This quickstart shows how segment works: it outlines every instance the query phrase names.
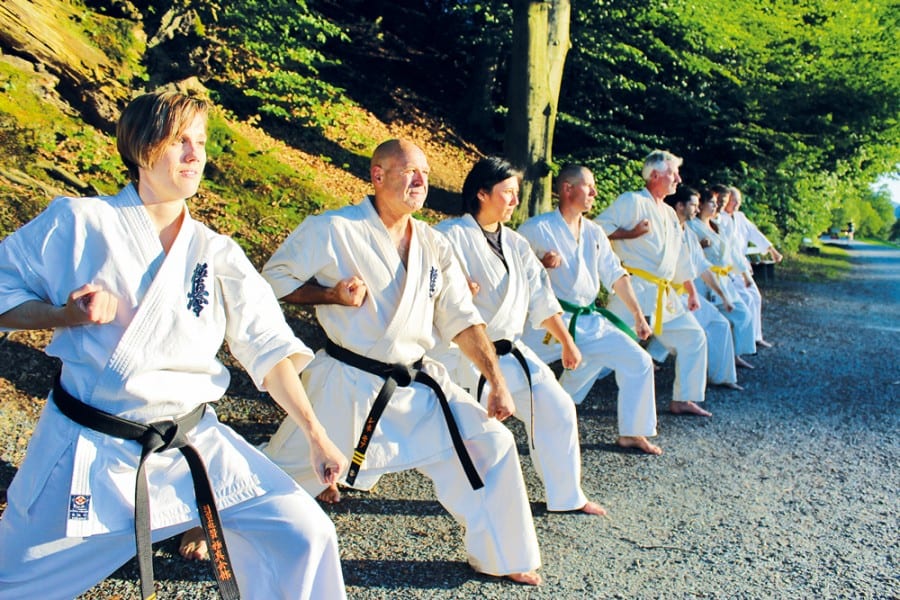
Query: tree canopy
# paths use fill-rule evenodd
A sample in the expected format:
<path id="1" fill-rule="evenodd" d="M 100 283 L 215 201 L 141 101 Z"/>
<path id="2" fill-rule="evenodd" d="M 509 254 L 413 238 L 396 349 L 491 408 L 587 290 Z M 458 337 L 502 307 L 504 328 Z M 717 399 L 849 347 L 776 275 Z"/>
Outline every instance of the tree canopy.
<path id="1" fill-rule="evenodd" d="M 653 148 L 666 148 L 686 158 L 682 171 L 685 181 L 697 187 L 721 181 L 743 189 L 747 211 L 781 242 L 795 248 L 802 237 L 824 232 L 847 206 L 869 206 L 852 210 L 880 212 L 878 198 L 868 188 L 880 175 L 897 170 L 900 163 L 900 14 L 894 0 L 669 0 L 659 3 L 636 3 L 629 0 L 572 1 L 571 50 L 565 64 L 553 152 L 555 162 L 580 161 L 594 169 L 600 193 L 598 210 L 624 190 L 640 187 L 639 162 Z M 421 2 L 437 12 L 441 23 L 433 45 L 446 45 L 448 58 L 457 68 L 467 98 L 493 99 L 494 107 L 464 105 L 468 111 L 504 115 L 519 98 L 507 94 L 512 15 L 507 2 L 487 0 L 475 2 Z M 470 120 L 485 126 L 483 115 L 469 114 Z M 484 76 L 487 63 L 493 76 Z"/>
<path id="2" fill-rule="evenodd" d="M 558 99 L 546 114 L 556 116 L 546 129 L 553 151 L 544 155 L 550 171 L 571 160 L 593 168 L 598 185 L 598 211 L 624 191 L 640 187 L 640 161 L 649 151 L 662 147 L 684 157 L 683 179 L 695 187 L 722 182 L 742 188 L 747 212 L 773 241 L 791 250 L 803 239 L 853 220 L 861 234 L 883 235 L 894 225 L 885 194 L 870 189 L 880 175 L 900 172 L 900 11 L 895 0 L 667 0 L 652 4 L 629 0 L 566 0 L 571 47 L 565 57 Z M 60 89 L 93 118 L 88 121 L 108 134 L 126 90 L 197 77 L 229 115 L 266 126 L 286 139 L 306 132 L 341 127 L 349 104 L 404 98 L 385 112 L 424 109 L 451 125 L 482 152 L 524 156 L 507 147 L 530 82 L 516 74 L 513 40 L 514 10 L 528 5 L 561 6 L 558 0 L 460 0 L 240 0 L 224 3 L 214 0 L 38 0 L 13 4 L 0 14 L 9 24 L 0 35 L 0 47 L 34 59 L 62 82 Z M 49 147 L 57 145 L 52 137 L 72 139 L 77 135 L 14 125 L 27 77 L 8 64 L 5 86 L 18 85 L 19 95 L 0 103 L 0 129 L 13 132 L 0 138 L 0 147 L 27 145 L 33 134 Z M 38 33 L 53 25 L 52 40 L 80 39 L 78 47 L 44 49 L 19 24 L 28 21 Z M 358 162 L 348 153 L 320 143 L 323 154 L 350 169 Z M 63 60 L 69 54 L 83 57 L 81 68 Z"/>

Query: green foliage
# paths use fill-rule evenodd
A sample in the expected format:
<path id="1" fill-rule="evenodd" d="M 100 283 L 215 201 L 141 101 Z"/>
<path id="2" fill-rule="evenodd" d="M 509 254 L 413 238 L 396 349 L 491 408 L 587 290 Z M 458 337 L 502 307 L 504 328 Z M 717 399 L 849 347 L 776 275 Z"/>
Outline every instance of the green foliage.
<path id="1" fill-rule="evenodd" d="M 80 26 L 91 43 L 101 50 L 118 65 L 113 74 L 118 82 L 127 86 L 131 86 L 135 79 L 146 79 L 147 75 L 142 60 L 146 47 L 144 40 L 136 34 L 137 26 L 127 19 L 115 18 L 103 15 L 85 8 L 80 12 L 78 20 Z"/>
<path id="2" fill-rule="evenodd" d="M 889 238 L 890 232 L 895 220 L 893 207 L 887 190 L 872 191 L 866 190 L 850 197 L 835 208 L 831 214 L 832 220 L 831 229 L 844 230 L 852 221 L 857 237 L 870 237 L 885 240 Z"/>
<path id="3" fill-rule="evenodd" d="M 349 102 L 340 89 L 320 77 L 320 68 L 327 66 L 336 66 L 337 62 L 326 58 L 320 48 L 330 40 L 348 41 L 347 37 L 340 28 L 311 11 L 304 0 L 247 0 L 225 4 L 223 8 L 211 0 L 202 0 L 197 3 L 206 8 L 208 36 L 219 37 L 218 58 L 225 71 L 216 74 L 220 90 L 244 97 L 256 113 L 292 124 L 322 128 L 333 125 L 341 113 L 339 105 Z M 239 106 L 240 100 L 231 103 Z"/>
<path id="4" fill-rule="evenodd" d="M 740 186 L 754 200 L 752 211 L 791 249 L 804 237 L 818 234 L 832 222 L 831 211 L 850 201 L 863 201 L 868 183 L 892 169 L 900 157 L 900 20 L 900 14 L 889 0 L 850 3 L 833 0 L 752 3 L 741 0 L 674 0 L 661 4 L 609 0 L 577 4 L 572 23 L 573 49 L 567 62 L 555 147 L 556 161 L 577 160 L 595 168 L 601 202 L 641 183 L 632 181 L 633 162 L 659 146 L 686 157 L 682 172 L 686 182 L 698 187 L 719 181 Z"/>
<path id="5" fill-rule="evenodd" d="M 46 83 L 42 74 L 20 68 L 4 61 L 0 61 L 0 121 L 0 163 L 16 168 L 40 180 L 46 180 L 46 174 L 39 165 L 41 161 L 66 164 L 66 168 L 82 174 L 91 174 L 92 185 L 101 190 L 111 191 L 124 181 L 124 170 L 112 139 L 98 130 L 87 126 L 76 116 L 59 108 L 57 103 L 47 102 Z"/>
<path id="6" fill-rule="evenodd" d="M 820 247 L 820 254 L 812 255 L 801 253 L 791 254 L 785 261 L 778 265 L 778 276 L 785 279 L 816 282 L 829 281 L 837 281 L 845 279 L 850 272 L 851 265 L 847 251 L 841 247 L 825 244 Z"/>
<path id="7" fill-rule="evenodd" d="M 223 212 L 212 216 L 213 225 L 220 231 L 234 236 L 251 258 L 259 262 L 268 257 L 286 233 L 293 229 L 306 215 L 318 211 L 333 200 L 313 184 L 312 174 L 298 172 L 280 160 L 276 153 L 259 151 L 252 143 L 228 125 L 221 115 L 215 113 L 210 116 L 208 128 L 208 164 L 203 187 L 227 199 Z"/>

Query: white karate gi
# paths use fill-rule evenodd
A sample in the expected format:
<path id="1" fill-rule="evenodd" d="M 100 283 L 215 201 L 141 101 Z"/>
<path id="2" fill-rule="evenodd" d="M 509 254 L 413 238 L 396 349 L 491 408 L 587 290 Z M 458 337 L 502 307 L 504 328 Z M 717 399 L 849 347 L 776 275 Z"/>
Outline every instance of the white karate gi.
<path id="1" fill-rule="evenodd" d="M 310 279 L 329 287 L 350 276 L 361 276 L 368 289 L 362 306 L 317 305 L 317 318 L 330 339 L 348 350 L 383 362 L 412 364 L 435 345 L 435 328 L 441 337 L 449 340 L 471 325 L 483 323 L 448 241 L 425 223 L 414 219 L 407 268 L 404 264 L 369 197 L 358 204 L 304 219 L 266 264 L 262 272 L 280 298 Z M 366 490 L 383 473 L 416 468 L 433 480 L 439 501 L 463 524 L 469 561 L 477 571 L 499 576 L 533 570 L 540 565 L 538 545 L 513 436 L 498 420 L 488 418 L 486 411 L 450 379 L 443 365 L 425 356 L 423 367 L 444 389 L 464 440 L 485 487 L 474 492 L 460 465 L 434 391 L 418 383 L 396 389 L 374 431 L 355 486 Z M 352 455 L 373 402 L 384 381 L 381 377 L 354 368 L 320 351 L 304 373 L 305 386 L 318 416 L 330 437 L 348 456 Z M 292 422 L 285 420 L 264 451 L 313 495 L 325 489 L 313 476 L 306 439 Z"/>
<path id="2" fill-rule="evenodd" d="M 698 294 L 699 307 L 692 313 L 706 334 L 708 357 L 707 376 L 708 382 L 716 385 L 736 384 L 737 376 L 735 360 L 734 336 L 732 332 L 732 326 L 723 307 L 715 305 L 707 299 L 706 294 Z M 690 255 L 693 268 L 694 284 L 699 291 L 707 287 L 700 274 L 710 269 L 711 265 L 704 253 L 697 236 L 691 228 L 684 226 L 684 235 L 685 251 Z M 744 310 L 740 323 L 745 330 L 749 327 L 750 319 L 749 311 Z M 688 296 L 683 294 L 681 299 L 687 307 Z"/>
<path id="3" fill-rule="evenodd" d="M 699 278 L 695 282 L 697 289 L 721 311 L 723 315 L 732 325 L 734 350 L 738 355 L 756 353 L 756 347 L 752 312 L 737 289 L 729 274 L 721 274 L 710 271 L 727 299 L 733 306 L 733 311 L 727 312 L 724 308 L 724 301 L 716 294 Z M 686 235 L 693 237 L 697 244 L 692 247 L 698 247 L 702 238 L 710 242 L 702 251 L 709 264 L 722 268 L 741 269 L 733 263 L 736 256 L 728 244 L 728 240 L 697 218 L 686 221 Z"/>
<path id="4" fill-rule="evenodd" d="M 752 268 L 745 254 L 749 238 L 757 244 L 768 243 L 764 248 L 770 247 L 771 243 L 757 230 L 758 236 L 752 234 L 751 229 L 756 229 L 739 210 L 730 215 L 724 211 L 719 214 L 716 221 L 730 246 L 735 271 L 729 274 L 738 293 L 750 309 L 753 322 L 754 340 L 763 340 L 761 324 L 762 320 L 761 306 L 762 302 L 761 294 L 753 276 Z M 745 283 L 742 273 L 746 274 L 751 282 L 749 286 Z"/>
<path id="5" fill-rule="evenodd" d="M 545 320 L 562 311 L 542 265 L 538 262 L 526 240 L 510 229 L 501 226 L 501 244 L 507 267 L 489 246 L 477 221 L 470 215 L 440 222 L 435 228 L 448 238 L 467 278 L 481 286 L 473 301 L 487 324 L 486 333 L 492 341 L 507 340 L 513 342 L 525 358 L 530 370 L 535 413 L 532 417 L 532 398 L 524 371 L 514 355 L 508 354 L 499 358 L 500 366 L 516 406 L 515 417 L 525 423 L 533 463 L 545 486 L 548 511 L 580 510 L 588 501 L 581 487 L 581 461 L 576 412 L 571 397 L 563 390 L 552 371 L 520 339 L 528 317 L 536 328 Z M 480 373 L 455 345 L 438 345 L 433 357 L 442 363 L 458 365 L 451 375 L 458 383 L 475 394 Z M 491 384 L 486 384 L 484 394 L 488 393 Z M 448 361 L 441 360 L 444 355 L 450 355 Z"/>
<path id="6" fill-rule="evenodd" d="M 261 390 L 264 377 L 279 360 L 290 357 L 299 372 L 312 354 L 291 332 L 272 293 L 236 244 L 185 215 L 179 234 L 166 256 L 150 218 L 132 184 L 114 197 L 56 199 L 42 214 L 0 243 L 0 314 L 32 299 L 63 306 L 70 292 L 89 282 L 102 285 L 119 299 L 116 319 L 108 324 L 58 328 L 45 352 L 62 360 L 62 387 L 85 403 L 132 420 L 148 422 L 184 415 L 202 403 L 217 401 L 229 386 L 229 372 L 215 357 L 224 340 Z M 0 523 L 0 598 L 73 597 L 94 585 L 134 554 L 134 493 L 140 445 L 80 427 L 66 417 L 48 400 L 32 437 L 27 454 L 9 489 L 8 506 Z M 187 437 L 205 459 L 241 593 L 247 598 L 341 598 L 344 593 L 334 525 L 306 493 L 261 453 L 217 419 L 209 406 L 201 422 Z M 154 539 L 162 539 L 199 524 L 189 469 L 179 450 L 151 454 L 146 462 Z M 76 495 L 88 499 L 82 510 L 69 510 Z"/>
<path id="7" fill-rule="evenodd" d="M 746 257 L 747 251 L 751 244 L 763 252 L 774 246 L 750 219 L 741 210 L 735 210 L 730 214 L 735 226 L 735 236 L 737 249 Z"/>
<path id="8" fill-rule="evenodd" d="M 617 402 L 619 435 L 624 436 L 656 436 L 655 392 L 652 359 L 636 342 L 599 313 L 579 315 L 576 322 L 575 340 L 584 360 L 577 369 L 565 371 L 559 381 L 578 405 L 584 400 L 596 379 L 610 369 L 614 370 L 619 391 Z M 557 209 L 531 218 L 520 226 L 518 231 L 529 243 L 536 255 L 540 257 L 552 250 L 560 255 L 561 265 L 547 271 L 556 297 L 580 306 L 592 305 L 596 299 L 602 284 L 611 291 L 613 283 L 626 274 L 603 232 L 595 223 L 582 218 L 579 235 L 576 240 Z M 560 358 L 561 346 L 553 340 L 545 344 L 544 332 L 532 328 L 525 331 L 524 341 L 549 363 Z M 563 313 L 567 327 L 572 317 L 570 313 Z M 629 313 L 626 322 L 634 321 Z"/>
<path id="9" fill-rule="evenodd" d="M 622 194 L 595 219 L 608 236 L 620 228 L 630 229 L 646 218 L 650 224 L 650 231 L 635 239 L 611 240 L 613 249 L 626 267 L 639 269 L 676 285 L 690 280 L 691 267 L 689 258 L 682 250 L 682 230 L 677 216 L 672 208 L 664 204 L 659 206 L 647 189 Z M 666 288 L 662 303 L 663 332 L 655 336 L 675 357 L 675 377 L 672 400 L 702 402 L 705 398 L 707 371 L 706 337 L 702 329 L 671 288 Z M 658 285 L 642 277 L 634 276 L 631 281 L 642 310 L 654 320 L 650 324 L 656 327 L 657 296 Z M 608 307 L 622 318 L 631 317 L 621 299 L 613 296 Z"/>

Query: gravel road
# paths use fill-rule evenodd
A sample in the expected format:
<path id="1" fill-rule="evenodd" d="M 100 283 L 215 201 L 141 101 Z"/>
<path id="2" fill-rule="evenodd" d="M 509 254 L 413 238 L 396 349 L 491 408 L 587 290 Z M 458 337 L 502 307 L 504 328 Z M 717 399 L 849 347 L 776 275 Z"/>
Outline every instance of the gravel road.
<path id="1" fill-rule="evenodd" d="M 851 276 L 840 284 L 777 280 L 763 286 L 765 336 L 777 345 L 750 358 L 756 369 L 738 373 L 745 392 L 710 388 L 706 407 L 715 414 L 710 420 L 666 414 L 671 392 L 672 360 L 663 365 L 657 380 L 661 458 L 621 450 L 612 444 L 615 438 L 615 384 L 610 377 L 599 383 L 579 410 L 585 491 L 609 510 L 608 518 L 546 513 L 540 485 L 528 458 L 523 428 L 515 425 L 543 556 L 543 586 L 532 589 L 474 573 L 465 562 L 459 528 L 435 501 L 429 482 L 414 472 L 387 476 L 372 493 L 348 492 L 340 505 L 327 509 L 337 525 L 349 598 L 360 599 L 391 598 L 900 598 L 900 442 L 897 435 L 900 415 L 900 250 L 857 243 L 850 248 Z M 0 501 L 22 455 L 38 402 L 48 387 L 52 364 L 34 349 L 46 340 L 20 331 L 0 343 Z M 161 598 L 217 598 L 206 568 L 180 560 L 172 539 L 156 546 L 156 568 Z M 255 443 L 271 433 L 280 414 L 239 380 L 219 413 Z M 136 597 L 136 569 L 132 561 L 82 598 Z"/>

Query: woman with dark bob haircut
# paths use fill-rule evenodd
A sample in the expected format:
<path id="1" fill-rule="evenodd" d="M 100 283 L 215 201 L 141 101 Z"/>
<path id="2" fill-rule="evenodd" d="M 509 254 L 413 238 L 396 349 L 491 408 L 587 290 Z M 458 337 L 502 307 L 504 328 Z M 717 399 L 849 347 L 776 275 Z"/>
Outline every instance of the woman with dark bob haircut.
<path id="1" fill-rule="evenodd" d="M 566 368 L 576 368 L 582 357 L 561 319 L 562 309 L 556 299 L 545 271 L 525 239 L 506 226 L 519 202 L 518 196 L 521 172 L 501 157 L 485 157 L 474 165 L 465 180 L 462 192 L 463 217 L 443 221 L 436 226 L 450 241 L 473 290 L 475 303 L 487 325 L 487 333 L 497 349 L 500 365 L 516 405 L 516 417 L 525 423 L 534 465 L 544 484 L 548 511 L 579 511 L 602 516 L 606 512 L 601 506 L 588 500 L 581 488 L 581 464 L 579 440 L 574 402 L 558 383 L 552 371 L 520 339 L 528 316 L 535 327 L 543 327 L 563 345 L 563 363 Z M 456 380 L 480 401 L 485 385 L 474 365 L 455 348 L 445 347 L 435 353 L 437 358 L 455 370 Z"/>

